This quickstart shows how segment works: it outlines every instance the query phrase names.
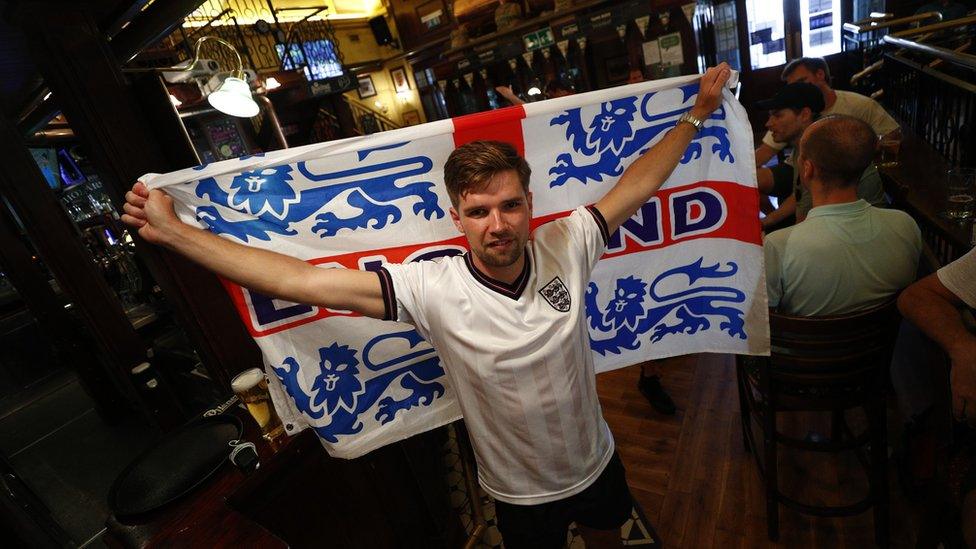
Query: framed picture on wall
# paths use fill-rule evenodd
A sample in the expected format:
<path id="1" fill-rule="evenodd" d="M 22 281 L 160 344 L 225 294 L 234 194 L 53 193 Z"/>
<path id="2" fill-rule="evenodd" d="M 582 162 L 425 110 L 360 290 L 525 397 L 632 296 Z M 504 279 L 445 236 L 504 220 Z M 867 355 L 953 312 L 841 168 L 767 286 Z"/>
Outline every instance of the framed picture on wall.
<path id="1" fill-rule="evenodd" d="M 404 67 L 398 67 L 390 70 L 391 79 L 393 82 L 395 91 L 398 93 L 411 91 L 410 85 Z"/>
<path id="2" fill-rule="evenodd" d="M 371 76 L 367 75 L 358 77 L 358 94 L 360 99 L 363 99 L 377 95 Z"/>
<path id="3" fill-rule="evenodd" d="M 405 126 L 411 126 L 416 125 L 421 123 L 419 113 L 417 110 L 410 110 L 402 113 L 402 119 Z"/>

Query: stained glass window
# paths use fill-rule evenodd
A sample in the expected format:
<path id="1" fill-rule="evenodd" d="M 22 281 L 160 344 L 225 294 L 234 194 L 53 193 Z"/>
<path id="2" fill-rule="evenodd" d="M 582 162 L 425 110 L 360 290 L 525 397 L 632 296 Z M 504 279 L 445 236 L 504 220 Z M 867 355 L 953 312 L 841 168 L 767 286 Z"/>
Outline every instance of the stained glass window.
<path id="1" fill-rule="evenodd" d="M 310 82 L 343 75 L 343 69 L 331 41 L 324 39 L 319 39 L 296 43 L 289 44 L 290 56 L 285 54 L 285 45 L 276 43 L 276 49 L 281 62 L 282 70 L 290 70 L 303 66 L 306 77 Z M 306 53 L 308 57 L 308 62 L 304 61 Z"/>

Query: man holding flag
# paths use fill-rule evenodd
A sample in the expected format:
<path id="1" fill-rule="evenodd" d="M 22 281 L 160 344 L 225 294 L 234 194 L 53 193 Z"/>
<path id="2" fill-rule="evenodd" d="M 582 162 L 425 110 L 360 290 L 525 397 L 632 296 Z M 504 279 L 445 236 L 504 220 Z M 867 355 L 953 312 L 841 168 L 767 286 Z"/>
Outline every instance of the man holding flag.
<path id="1" fill-rule="evenodd" d="M 588 547 L 620 546 L 619 528 L 629 516 L 632 503 L 622 467 L 598 401 L 583 302 L 592 269 L 603 254 L 611 234 L 653 196 L 671 174 L 705 120 L 719 107 L 730 70 L 724 63 L 703 75 L 695 104 L 662 139 L 628 167 L 614 187 L 596 203 L 530 231 L 533 209 L 529 166 L 510 144 L 493 141 L 474 141 L 454 150 L 444 167 L 445 184 L 452 204 L 450 214 L 455 226 L 467 237 L 469 254 L 406 264 L 388 264 L 374 272 L 347 269 L 323 269 L 293 257 L 237 244 L 179 221 L 169 195 L 138 182 L 126 196 L 124 221 L 134 227 L 145 240 L 172 249 L 237 284 L 280 299 L 412 324 L 437 350 L 460 402 L 476 455 L 481 486 L 496 499 L 499 528 L 508 547 L 561 547 L 569 524 L 576 521 Z"/>

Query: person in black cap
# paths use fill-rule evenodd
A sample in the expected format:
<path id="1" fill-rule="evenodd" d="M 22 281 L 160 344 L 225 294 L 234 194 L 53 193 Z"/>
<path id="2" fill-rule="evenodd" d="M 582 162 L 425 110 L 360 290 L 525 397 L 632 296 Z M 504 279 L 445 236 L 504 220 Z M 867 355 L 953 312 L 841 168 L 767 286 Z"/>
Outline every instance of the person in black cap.
<path id="1" fill-rule="evenodd" d="M 792 60 L 784 67 L 780 79 L 785 83 L 807 82 L 818 87 L 824 98 L 824 108 L 820 115 L 837 114 L 848 115 L 868 123 L 877 135 L 895 137 L 900 135 L 899 124 L 873 99 L 851 91 L 838 90 L 832 89 L 830 69 L 827 62 L 823 58 L 815 57 L 803 57 Z M 776 141 L 768 131 L 755 151 L 757 166 L 765 165 L 771 158 L 784 148 L 788 144 Z M 792 170 L 792 166 L 779 163 L 780 169 Z"/>
<path id="2" fill-rule="evenodd" d="M 770 111 L 766 126 L 776 141 L 789 143 L 793 149 L 790 164 L 795 166 L 799 140 L 806 128 L 818 119 L 825 106 L 823 95 L 817 86 L 804 82 L 796 82 L 782 87 L 773 97 L 757 103 L 759 107 Z M 756 172 L 760 192 L 782 198 L 779 207 L 763 219 L 763 228 L 767 231 L 789 225 L 791 218 L 795 217 L 796 222 L 801 222 L 812 207 L 810 194 L 804 192 L 795 169 L 775 171 L 765 167 L 759 167 Z M 880 177 L 873 165 L 869 165 L 858 182 L 857 195 L 873 205 L 882 206 L 886 204 Z"/>

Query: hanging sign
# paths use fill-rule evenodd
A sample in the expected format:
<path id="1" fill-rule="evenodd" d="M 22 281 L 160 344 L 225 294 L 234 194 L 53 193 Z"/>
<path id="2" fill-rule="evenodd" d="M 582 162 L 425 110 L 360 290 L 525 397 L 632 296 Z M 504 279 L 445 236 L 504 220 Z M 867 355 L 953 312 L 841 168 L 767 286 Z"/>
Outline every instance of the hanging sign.
<path id="1" fill-rule="evenodd" d="M 557 43 L 557 47 L 565 59 L 568 57 L 568 48 L 569 40 L 563 40 Z"/>
<path id="2" fill-rule="evenodd" d="M 316 81 L 309 82 L 309 89 L 312 96 L 320 96 L 341 93 L 353 90 L 358 88 L 358 80 L 350 74 L 344 74 L 340 76 Z"/>
<path id="3" fill-rule="evenodd" d="M 659 36 L 658 41 L 660 48 L 661 62 L 663 66 L 677 66 L 684 63 L 682 43 L 680 33 L 675 32 L 670 34 Z"/>
<path id="4" fill-rule="evenodd" d="M 643 36 L 646 36 L 648 27 L 649 27 L 650 17 L 649 15 L 645 15 L 640 17 L 635 20 L 637 25 Z"/>

